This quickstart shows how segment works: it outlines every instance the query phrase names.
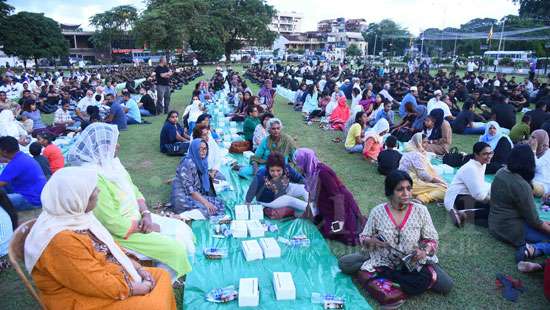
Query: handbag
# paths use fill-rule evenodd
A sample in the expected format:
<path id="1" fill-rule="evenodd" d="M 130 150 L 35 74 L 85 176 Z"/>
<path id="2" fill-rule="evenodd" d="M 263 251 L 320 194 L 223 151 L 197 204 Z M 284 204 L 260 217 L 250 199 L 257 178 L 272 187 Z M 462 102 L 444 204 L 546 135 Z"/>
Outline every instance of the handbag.
<path id="1" fill-rule="evenodd" d="M 463 154 L 459 152 L 457 147 L 454 147 L 450 149 L 449 153 L 445 154 L 443 157 L 442 161 L 443 163 L 456 168 L 461 167 L 464 163 L 464 156 Z"/>
<path id="2" fill-rule="evenodd" d="M 294 217 L 295 213 L 294 209 L 290 208 L 291 207 L 274 208 L 264 207 L 263 212 L 264 210 L 264 215 L 269 218 L 274 220 L 281 219 L 289 217 Z"/>
<path id="3" fill-rule="evenodd" d="M 400 287 L 392 281 L 384 278 L 375 278 L 371 279 L 367 282 L 366 289 L 369 294 L 382 305 L 389 305 L 398 303 L 406 299 L 406 294 L 402 291 Z"/>
<path id="4" fill-rule="evenodd" d="M 235 141 L 231 143 L 229 150 L 230 153 L 242 153 L 251 149 L 251 145 L 249 141 Z"/>

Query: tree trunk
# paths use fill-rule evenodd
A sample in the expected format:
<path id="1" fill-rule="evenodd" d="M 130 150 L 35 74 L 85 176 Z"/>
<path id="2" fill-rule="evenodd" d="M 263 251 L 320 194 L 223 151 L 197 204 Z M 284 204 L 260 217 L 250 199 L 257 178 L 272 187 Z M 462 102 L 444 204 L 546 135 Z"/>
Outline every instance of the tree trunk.
<path id="1" fill-rule="evenodd" d="M 26 69 L 27 65 L 27 59 L 23 59 L 24 68 Z"/>
<path id="2" fill-rule="evenodd" d="M 224 49 L 225 51 L 226 62 L 231 62 L 231 53 L 232 51 L 230 47 L 226 46 L 225 47 Z"/>
<path id="3" fill-rule="evenodd" d="M 38 57 L 37 59 L 36 57 L 34 58 L 35 62 L 35 68 L 38 69 L 39 67 Z"/>

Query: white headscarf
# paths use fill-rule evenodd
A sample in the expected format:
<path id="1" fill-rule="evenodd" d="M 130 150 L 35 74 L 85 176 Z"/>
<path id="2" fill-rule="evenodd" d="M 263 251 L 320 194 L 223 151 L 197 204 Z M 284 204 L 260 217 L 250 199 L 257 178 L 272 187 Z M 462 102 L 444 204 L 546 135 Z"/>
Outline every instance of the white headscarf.
<path id="1" fill-rule="evenodd" d="M 97 185 L 97 175 L 94 170 L 77 167 L 68 167 L 61 169 L 54 174 L 45 186 L 41 194 L 42 212 L 33 226 L 25 242 L 24 249 L 26 269 L 31 273 L 35 265 L 50 242 L 57 234 L 65 230 L 89 230 L 97 238 L 107 246 L 114 257 L 123 267 L 134 280 L 140 282 L 141 278 L 130 260 L 116 244 L 109 232 L 95 217 L 92 212 L 85 212 L 90 198 Z"/>
<path id="2" fill-rule="evenodd" d="M 0 114 L 0 136 L 10 136 L 19 139 L 21 135 L 26 136 L 26 131 L 18 123 L 15 119 L 13 112 L 9 109 L 4 109 Z"/>
<path id="3" fill-rule="evenodd" d="M 128 173 L 120 161 L 115 155 L 119 133 L 117 126 L 103 123 L 93 123 L 87 127 L 78 137 L 73 145 L 70 149 L 67 155 L 67 162 L 72 166 L 90 166 L 98 172 L 98 174 L 115 184 L 124 194 L 124 201 L 121 201 L 121 205 L 126 205 L 136 204 L 137 198 L 134 192 L 134 188 Z"/>
<path id="4" fill-rule="evenodd" d="M 381 143 L 382 140 L 382 136 L 380 134 L 384 132 L 388 132 L 390 128 L 389 123 L 385 118 L 382 118 L 378 120 L 374 126 L 365 132 L 365 140 L 369 138 L 373 138 L 377 142 Z"/>

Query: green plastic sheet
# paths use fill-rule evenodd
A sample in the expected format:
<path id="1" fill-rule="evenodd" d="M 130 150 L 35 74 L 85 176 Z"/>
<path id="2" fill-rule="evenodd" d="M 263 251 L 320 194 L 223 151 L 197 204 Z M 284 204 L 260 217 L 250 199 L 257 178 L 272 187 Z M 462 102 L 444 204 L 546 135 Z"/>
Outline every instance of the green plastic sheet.
<path id="1" fill-rule="evenodd" d="M 352 281 L 351 277 L 340 272 L 337 262 L 317 228 L 307 220 L 293 219 L 293 220 L 268 221 L 273 224 L 277 224 L 279 231 L 266 233 L 265 237 L 284 237 L 288 239 L 296 235 L 303 234 L 309 238 L 311 243 L 309 247 L 293 248 L 281 243 L 281 257 L 246 262 L 241 249 L 241 242 L 251 238 L 241 239 L 230 238 L 220 239 L 214 237 L 213 225 L 208 221 L 195 221 L 192 226 L 197 242 L 197 252 L 192 271 L 187 277 L 184 292 L 184 309 L 238 309 L 238 299 L 224 304 L 209 303 L 205 298 L 207 293 L 213 289 L 234 285 L 238 291 L 239 278 L 255 277 L 259 279 L 260 304 L 256 309 L 323 309 L 322 305 L 311 303 L 311 293 L 331 294 L 345 298 L 346 309 L 372 309 Z M 217 195 L 226 202 L 227 212 L 233 217 L 234 206 L 243 202 L 250 180 L 239 178 L 237 173 L 224 165 L 221 170 L 233 188 Z M 296 288 L 296 301 L 276 301 L 272 282 L 273 272 L 291 272 Z M 209 247 L 225 248 L 229 254 L 221 260 L 209 260 L 202 253 L 203 249 Z M 246 161 L 242 155 L 228 155 L 244 165 Z"/>

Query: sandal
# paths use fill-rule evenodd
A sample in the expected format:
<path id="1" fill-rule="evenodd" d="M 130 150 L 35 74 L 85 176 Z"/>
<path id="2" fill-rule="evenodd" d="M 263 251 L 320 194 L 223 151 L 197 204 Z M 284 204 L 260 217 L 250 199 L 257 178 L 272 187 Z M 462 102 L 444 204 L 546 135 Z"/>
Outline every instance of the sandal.
<path id="1" fill-rule="evenodd" d="M 522 261 L 533 259 L 537 256 L 536 249 L 533 244 L 526 243 L 526 244 L 520 247 L 516 252 L 515 259 L 516 257 L 516 263 L 518 263 Z"/>
<path id="2" fill-rule="evenodd" d="M 343 140 L 339 137 L 337 137 L 333 139 L 332 142 L 335 143 L 341 143 Z"/>
<path id="3" fill-rule="evenodd" d="M 449 210 L 449 215 L 454 225 L 458 228 L 462 228 L 463 226 L 463 224 L 462 219 L 457 211 L 453 208 L 454 209 Z"/>

